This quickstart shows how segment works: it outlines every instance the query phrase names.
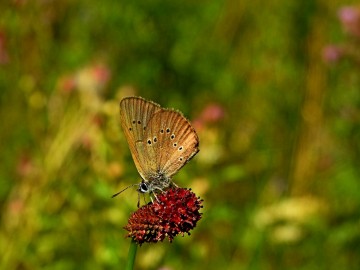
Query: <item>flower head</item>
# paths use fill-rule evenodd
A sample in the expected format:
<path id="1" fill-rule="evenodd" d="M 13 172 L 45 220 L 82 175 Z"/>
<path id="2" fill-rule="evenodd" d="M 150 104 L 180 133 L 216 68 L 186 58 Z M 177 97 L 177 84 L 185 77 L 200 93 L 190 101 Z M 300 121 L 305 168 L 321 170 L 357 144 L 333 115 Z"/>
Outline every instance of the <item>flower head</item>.
<path id="1" fill-rule="evenodd" d="M 336 63 L 343 57 L 344 53 L 343 49 L 340 47 L 333 45 L 327 45 L 323 50 L 323 60 L 327 63 Z"/>
<path id="2" fill-rule="evenodd" d="M 125 228 L 129 232 L 127 236 L 132 238 L 140 245 L 145 242 L 151 242 L 155 243 L 163 240 L 167 237 L 171 242 L 176 235 L 180 234 L 184 235 L 185 233 L 190 234 L 189 231 L 194 228 L 200 219 L 202 214 L 199 211 L 202 206 L 202 200 L 193 193 L 190 189 L 182 188 L 171 188 L 165 192 L 157 195 L 157 200 L 141 207 L 136 212 L 132 213 Z"/>
<path id="3" fill-rule="evenodd" d="M 338 15 L 344 31 L 356 37 L 360 37 L 360 7 L 356 6 L 344 6 L 339 10 Z"/>
<path id="4" fill-rule="evenodd" d="M 224 113 L 225 115 L 224 109 L 221 105 L 214 103 L 213 104 L 209 104 L 203 111 L 201 115 L 202 120 L 205 122 L 212 123 L 210 122 L 215 122 L 219 121 L 224 118 Z"/>

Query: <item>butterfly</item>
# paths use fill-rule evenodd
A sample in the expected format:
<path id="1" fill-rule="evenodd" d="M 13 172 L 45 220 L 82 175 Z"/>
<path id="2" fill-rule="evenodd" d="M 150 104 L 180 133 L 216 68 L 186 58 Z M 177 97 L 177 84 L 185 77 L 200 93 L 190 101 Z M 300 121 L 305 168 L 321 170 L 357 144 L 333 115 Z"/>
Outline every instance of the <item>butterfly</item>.
<path id="1" fill-rule="evenodd" d="M 138 189 L 139 193 L 152 193 L 156 196 L 155 192 L 160 192 L 169 187 L 173 184 L 171 178 L 189 161 L 199 152 L 199 139 L 195 130 L 187 119 L 178 111 L 171 109 L 166 109 L 155 103 L 144 99 L 140 97 L 126 97 L 120 101 L 120 120 L 122 128 L 129 146 L 130 151 L 136 167 L 142 179 L 141 183 L 130 186 L 139 185 Z M 113 197 L 119 195 L 123 190 L 113 195 Z"/>

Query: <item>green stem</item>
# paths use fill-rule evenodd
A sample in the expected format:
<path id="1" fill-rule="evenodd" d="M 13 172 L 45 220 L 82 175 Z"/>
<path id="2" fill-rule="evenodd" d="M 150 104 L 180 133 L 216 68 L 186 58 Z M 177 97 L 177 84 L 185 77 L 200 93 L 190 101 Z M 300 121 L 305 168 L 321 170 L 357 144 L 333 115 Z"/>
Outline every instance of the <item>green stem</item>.
<path id="1" fill-rule="evenodd" d="M 134 265 L 137 249 L 137 244 L 133 239 L 130 244 L 128 255 L 128 258 L 125 270 L 130 270 L 134 269 Z"/>

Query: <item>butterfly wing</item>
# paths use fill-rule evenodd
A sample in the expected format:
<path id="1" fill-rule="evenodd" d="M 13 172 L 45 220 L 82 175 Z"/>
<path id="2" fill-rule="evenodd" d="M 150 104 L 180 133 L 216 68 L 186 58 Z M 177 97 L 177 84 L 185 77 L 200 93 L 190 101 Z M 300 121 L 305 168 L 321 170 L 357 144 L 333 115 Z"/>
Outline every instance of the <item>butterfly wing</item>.
<path id="1" fill-rule="evenodd" d="M 150 178 L 159 175 L 159 174 L 169 178 L 179 171 L 199 150 L 199 140 L 195 130 L 187 119 L 179 112 L 172 110 L 162 109 L 154 114 L 146 127 L 144 138 L 144 151 L 146 154 L 148 171 L 146 172 Z"/>
<path id="2" fill-rule="evenodd" d="M 150 120 L 155 113 L 161 110 L 160 106 L 158 104 L 144 100 L 143 98 L 137 97 L 129 97 L 121 100 L 120 105 L 120 115 L 121 125 L 129 146 L 134 162 L 139 173 L 144 180 L 147 169 L 147 158 L 144 152 L 144 132 Z"/>

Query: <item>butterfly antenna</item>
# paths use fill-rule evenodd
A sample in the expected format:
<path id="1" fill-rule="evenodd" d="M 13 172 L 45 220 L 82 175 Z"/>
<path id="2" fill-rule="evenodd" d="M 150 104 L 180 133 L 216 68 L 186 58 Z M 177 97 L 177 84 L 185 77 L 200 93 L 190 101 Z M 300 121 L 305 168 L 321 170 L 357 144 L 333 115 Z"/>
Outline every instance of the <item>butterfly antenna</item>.
<path id="1" fill-rule="evenodd" d="M 123 192 L 124 191 L 131 187 L 138 185 L 139 184 L 133 184 L 129 186 L 128 186 L 122 190 L 111 196 L 111 198 L 113 198 L 117 196 Z"/>

